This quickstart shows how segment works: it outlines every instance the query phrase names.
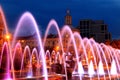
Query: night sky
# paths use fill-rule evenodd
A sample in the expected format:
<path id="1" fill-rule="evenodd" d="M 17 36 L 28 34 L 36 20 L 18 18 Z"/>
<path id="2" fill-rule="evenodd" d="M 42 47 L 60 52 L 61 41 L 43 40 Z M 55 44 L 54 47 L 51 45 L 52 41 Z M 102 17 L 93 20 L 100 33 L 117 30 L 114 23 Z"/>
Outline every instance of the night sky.
<path id="1" fill-rule="evenodd" d="M 70 9 L 73 21 L 73 26 L 77 26 L 79 24 L 79 20 L 82 19 L 87 19 L 100 20 L 104 20 L 107 25 L 108 23 L 109 32 L 113 33 L 112 34 L 112 37 L 117 39 L 120 38 L 120 0 L 0 0 L 0 3 L 4 11 L 9 28 L 14 29 L 17 24 L 18 20 L 22 14 L 26 11 L 28 11 L 32 13 L 41 29 L 42 29 L 42 31 L 46 29 L 46 27 L 51 19 L 55 19 L 57 22 L 59 26 L 63 26 L 64 22 L 64 17 L 66 14 L 66 10 L 69 9 Z"/>

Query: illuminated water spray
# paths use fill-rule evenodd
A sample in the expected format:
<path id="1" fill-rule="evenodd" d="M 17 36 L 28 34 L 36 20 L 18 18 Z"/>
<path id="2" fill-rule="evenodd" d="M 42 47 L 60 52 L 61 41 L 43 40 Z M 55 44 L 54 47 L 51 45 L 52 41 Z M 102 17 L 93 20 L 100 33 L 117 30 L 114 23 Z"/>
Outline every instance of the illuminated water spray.
<path id="1" fill-rule="evenodd" d="M 76 72 L 78 73 L 72 75 L 78 78 L 79 80 L 90 79 L 94 78 L 99 80 L 104 79 L 113 80 L 113 74 L 115 79 L 117 74 L 117 79 L 119 79 L 119 73 L 120 67 L 119 61 L 120 63 L 120 50 L 117 50 L 113 48 L 111 48 L 106 45 L 102 43 L 102 44 L 97 43 L 92 39 L 90 39 L 86 38 L 82 39 L 79 33 L 75 32 L 72 31 L 70 27 L 66 25 L 61 29 L 59 29 L 57 22 L 53 19 L 50 21 L 45 32 L 45 34 L 44 38 L 41 38 L 39 29 L 37 24 L 34 18 L 30 12 L 26 12 L 24 13 L 23 13 L 19 20 L 14 33 L 12 42 L 8 41 L 4 42 L 1 53 L 0 58 L 0 69 L 3 65 L 3 59 L 5 58 L 4 55 L 7 54 L 6 63 L 6 68 L 7 68 L 5 73 L 8 75 L 3 78 L 4 79 L 11 80 L 11 79 L 15 80 L 19 78 L 24 78 L 24 79 L 28 78 L 32 79 L 33 78 L 37 79 L 39 77 L 44 77 L 44 80 L 48 80 L 54 72 L 54 76 L 58 75 L 63 77 L 67 77 L 64 79 L 68 80 L 68 78 L 67 74 L 69 69 L 68 67 L 72 67 L 70 69 L 71 73 Z M 37 42 L 36 46 L 37 45 L 38 47 L 31 50 L 29 45 L 25 44 L 25 48 L 22 48 L 22 44 L 17 41 L 17 37 L 19 36 L 20 32 L 24 33 L 30 33 L 30 34 L 34 33 L 36 34 L 35 39 Z M 44 51 L 46 50 L 44 48 L 47 41 L 47 37 L 51 27 L 53 27 L 57 30 L 58 37 L 57 37 L 59 45 L 57 45 L 57 50 L 52 50 L 52 52 L 49 52 L 49 50 Z M 2 9 L 0 6 L 0 12 L 2 16 L 3 21 L 5 28 L 5 34 L 9 33 L 4 14 Z M 15 61 L 18 59 L 20 67 L 19 71 L 19 74 L 16 74 L 15 69 Z M 58 66 L 61 70 L 62 67 L 61 73 L 60 74 L 56 74 L 55 69 L 58 69 Z M 71 61 L 73 60 L 75 64 L 71 66 L 72 65 L 68 62 Z M 66 35 L 68 38 L 66 42 L 64 38 Z M 115 58 L 115 60 L 114 60 L 110 63 L 111 58 Z M 6 45 L 7 47 L 6 51 L 4 54 L 5 47 Z M 74 60 L 71 58 L 68 56 L 73 56 Z M 74 52 L 70 52 L 70 51 L 72 47 L 73 51 Z M 56 65 L 57 64 L 61 65 L 61 68 L 60 66 Z M 67 59 L 66 60 L 66 56 L 69 58 Z M 67 54 L 72 54 L 70 55 L 66 55 Z M 52 68 L 52 66 L 56 67 Z M 104 75 L 104 77 L 102 76 L 100 75 Z M 68 64 L 69 66 L 66 65 Z M 52 70 L 52 69 L 53 69 L 53 73 Z"/>
<path id="2" fill-rule="evenodd" d="M 114 59 L 112 62 L 111 68 L 111 72 L 110 70 L 111 75 L 117 75 L 118 73 L 117 74 L 117 69 L 116 64 Z"/>
<path id="3" fill-rule="evenodd" d="M 99 76 L 100 75 L 104 75 L 105 74 L 102 61 L 99 62 L 98 71 Z"/>

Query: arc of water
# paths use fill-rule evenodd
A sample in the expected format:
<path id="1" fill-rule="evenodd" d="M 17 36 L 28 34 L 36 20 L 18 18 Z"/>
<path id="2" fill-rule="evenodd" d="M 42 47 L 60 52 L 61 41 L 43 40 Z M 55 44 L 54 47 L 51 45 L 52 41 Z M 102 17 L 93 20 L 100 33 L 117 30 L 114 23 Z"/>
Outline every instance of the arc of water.
<path id="1" fill-rule="evenodd" d="M 45 32 L 44 41 L 43 41 L 43 47 L 44 47 L 46 41 L 47 35 L 51 27 L 52 27 L 53 24 L 55 27 L 58 33 L 58 37 L 60 42 L 61 50 L 62 51 L 62 57 L 64 53 L 64 50 L 63 50 L 63 44 L 62 44 L 61 34 L 60 34 L 60 31 L 58 25 L 55 20 L 53 19 L 49 23 L 47 27 L 46 32 Z M 67 76 L 66 76 L 66 80 L 67 80 Z M 64 61 L 64 60 L 63 61 Z M 66 69 L 65 69 L 66 70 Z M 66 72 L 66 71 L 65 72 Z"/>
<path id="2" fill-rule="evenodd" d="M 101 45 L 104 49 L 104 51 L 106 55 L 105 55 L 107 59 L 107 56 L 109 60 L 112 61 L 111 58 L 113 59 L 113 57 L 111 51 L 106 45 L 102 43 Z"/>
<path id="3" fill-rule="evenodd" d="M 117 79 L 119 79 L 118 76 L 116 68 L 116 64 L 114 62 L 115 59 L 118 65 L 119 65 L 116 58 L 118 58 L 114 55 L 114 51 L 116 50 L 114 50 L 110 47 L 103 44 L 100 44 L 104 47 L 105 47 L 106 50 L 108 55 L 109 55 L 112 57 L 112 61 L 110 73 L 111 75 L 116 73 L 117 77 Z M 114 68 L 114 72 L 113 70 Z M 109 53 L 110 54 L 108 54 L 108 53 Z"/>
<path id="4" fill-rule="evenodd" d="M 2 65 L 1 66 L 2 62 L 2 59 L 4 59 L 3 56 L 3 55 L 6 56 L 5 60 L 6 58 L 6 63 L 5 61 L 3 62 L 7 64 L 5 64 L 4 69 L 6 69 L 5 72 L 7 75 L 4 76 L 5 79 L 10 79 L 11 78 L 10 69 L 10 62 L 9 51 L 7 42 L 6 41 L 3 45 L 1 54 L 0 59 L 0 69 Z M 5 52 L 4 53 L 4 51 L 5 51 Z"/>
<path id="5" fill-rule="evenodd" d="M 1 66 L 1 65 L 3 53 L 5 46 L 7 46 L 7 42 L 3 42 L 5 43 L 3 44 L 1 53 L 0 58 L 0 68 Z"/>
<path id="6" fill-rule="evenodd" d="M 60 64 L 62 63 L 60 53 L 58 51 L 56 55 L 56 62 L 59 62 L 57 60 L 59 60 Z"/>
<path id="7" fill-rule="evenodd" d="M 22 52 L 21 44 L 18 42 L 15 47 L 14 49 L 13 58 L 13 63 L 14 61 L 15 57 L 18 47 L 21 54 Z"/>
<path id="8" fill-rule="evenodd" d="M 65 31 L 68 31 L 70 35 L 71 40 L 72 38 L 74 48 L 75 50 L 75 52 L 77 60 L 77 64 L 79 64 L 79 59 L 78 61 L 79 57 L 77 56 L 78 54 L 78 52 L 76 44 L 73 33 L 72 32 L 70 28 L 68 28 L 70 27 L 65 25 L 62 30 L 62 35 L 65 35 L 63 34 L 67 32 Z M 80 77 L 80 76 L 79 75 L 79 77 Z"/>
<path id="9" fill-rule="evenodd" d="M 97 66 L 96 58 L 93 50 L 93 46 L 91 45 L 90 40 L 89 40 L 86 38 L 84 38 L 84 41 L 87 41 L 86 46 L 86 48 L 89 47 L 91 48 L 91 52 L 93 57 L 94 63 L 95 61 L 95 66 Z M 94 71 L 92 75 L 95 74 Z M 97 74 L 98 78 L 99 80 L 99 76 Z M 92 63 L 91 62 L 91 64 L 92 64 Z M 89 75 L 90 75 L 90 74 L 89 73 Z"/>
<path id="10" fill-rule="evenodd" d="M 14 63 L 16 56 L 18 57 L 17 54 L 18 56 L 17 52 L 18 48 L 20 53 L 22 56 L 22 48 L 20 43 L 18 42 L 15 47 L 13 53 L 13 57 L 12 62 L 14 67 L 15 67 L 14 64 Z M 14 74 L 15 76 L 15 71 L 14 73 L 15 70 L 12 70 Z M 14 75 L 13 79 L 15 79 L 15 77 Z M 19 64 L 21 65 L 23 63 Z M 21 57 L 20 55 L 19 57 Z M 21 67 L 22 66 L 20 66 L 20 67 Z M 20 72 L 21 74 L 21 71 Z"/>
<path id="11" fill-rule="evenodd" d="M 40 73 L 39 74 L 40 67 L 38 67 L 38 64 L 40 64 L 39 61 L 40 63 L 38 53 L 36 48 L 35 47 L 32 51 L 31 58 L 30 57 L 31 60 L 29 61 L 32 61 L 33 57 L 36 57 L 36 62 L 37 60 L 36 68 L 37 66 L 35 73 L 36 71 L 38 76 Z M 36 56 L 33 56 L 34 55 Z M 32 64 L 32 63 L 31 62 L 31 64 Z M 33 72 L 33 71 L 32 70 L 32 72 Z"/>
<path id="12" fill-rule="evenodd" d="M 34 18 L 30 12 L 25 12 L 22 16 L 19 21 L 16 29 L 15 32 L 12 43 L 12 47 L 14 47 L 17 34 L 19 33 L 17 33 L 19 30 L 21 25 L 25 18 L 29 18 L 29 20 L 31 20 L 33 24 L 37 35 L 38 43 L 40 48 L 40 52 L 39 57 L 40 59 L 40 55 L 43 61 L 43 67 L 44 65 L 43 69 L 45 77 L 45 80 L 48 80 L 47 72 L 46 67 L 46 62 L 44 58 L 45 56 L 45 52 L 44 52 L 41 40 L 41 36 L 40 36 L 37 24 Z"/>
<path id="13" fill-rule="evenodd" d="M 100 60 L 99 59 L 99 64 L 97 72 L 98 76 L 98 79 L 100 79 L 99 75 L 100 76 L 99 70 L 102 74 L 103 76 L 104 74 L 104 79 L 106 80 L 104 69 L 102 68 L 103 66 L 102 61 L 102 60 L 99 49 L 99 48 L 96 46 L 100 44 L 96 43 L 93 39 L 90 39 L 90 40 L 93 44 L 95 47 L 94 46 L 95 49 L 94 50 L 98 51 L 95 53 L 97 53 Z M 101 68 L 100 66 L 101 66 L 102 66 Z M 101 70 L 102 69 L 102 72 Z"/>
<path id="14" fill-rule="evenodd" d="M 63 45 L 61 44 L 62 42 L 60 31 L 60 30 L 57 23 L 53 18 L 52 21 L 51 19 L 47 27 L 44 38 L 43 45 L 44 46 L 46 41 L 47 35 L 49 31 L 52 26 L 53 25 L 54 25 L 58 33 L 58 36 L 62 50 L 63 52 Z"/>
<path id="15" fill-rule="evenodd" d="M 101 46 L 99 44 L 98 46 L 103 56 L 103 58 L 105 61 L 106 67 L 107 65 L 107 70 L 109 78 L 111 80 L 111 78 L 109 70 L 107 61 L 103 50 Z"/>
<path id="16" fill-rule="evenodd" d="M 21 63 L 20 75 L 21 77 L 21 72 L 23 69 L 24 64 L 23 66 L 23 64 L 25 57 L 25 55 L 27 55 L 26 51 L 28 50 L 28 54 L 29 60 L 30 62 L 30 58 L 31 54 L 29 46 L 27 45 L 24 49 L 24 50 Z"/>
<path id="17" fill-rule="evenodd" d="M 45 60 L 48 56 L 48 59 L 50 63 L 50 66 L 52 64 L 51 61 L 51 56 L 49 50 L 47 50 L 45 56 Z"/>
<path id="18" fill-rule="evenodd" d="M 114 53 L 112 54 L 114 58 L 114 60 L 112 61 L 111 74 L 112 74 L 112 67 L 114 67 L 114 73 L 116 73 L 117 76 L 117 79 L 119 79 L 118 73 L 117 70 L 119 70 L 120 71 L 119 67 L 120 67 L 120 65 L 118 61 L 118 59 L 116 55 L 117 53 L 115 49 L 113 49 L 112 47 L 108 47 L 108 49 L 111 49 L 111 53 Z M 116 66 L 116 64 L 118 65 Z M 114 61 L 116 61 L 114 62 Z M 115 62 L 117 62 L 115 63 Z M 118 68 L 118 69 L 117 68 Z"/>
<path id="19" fill-rule="evenodd" d="M 4 24 L 6 33 L 9 33 L 8 28 L 6 21 L 6 20 L 3 9 L 2 10 L 2 6 L 0 6 L 0 12 L 2 17 L 3 23 Z"/>
<path id="20" fill-rule="evenodd" d="M 0 12 L 2 17 L 3 23 L 5 27 L 5 33 L 8 34 L 9 34 L 8 27 L 6 21 L 6 20 L 3 9 L 2 10 L 2 6 L 0 6 Z M 11 65 L 11 69 L 14 70 L 13 64 L 12 61 L 13 61 L 12 58 L 13 60 L 12 55 L 12 51 L 10 41 L 8 39 L 7 43 L 8 41 L 8 45 L 10 52 L 10 59 Z M 16 80 L 14 79 L 15 75 L 14 72 L 12 73 L 13 77 L 13 80 Z"/>
<path id="21" fill-rule="evenodd" d="M 86 64 L 89 65 L 89 64 L 86 51 L 85 49 L 85 45 L 82 43 L 84 43 L 81 37 L 78 33 L 74 32 L 74 36 L 78 37 L 79 40 L 82 48 L 83 49 L 83 53 L 85 56 L 86 60 Z M 83 79 L 81 77 L 80 75 L 80 79 Z"/>
<path id="22" fill-rule="evenodd" d="M 117 64 L 117 67 L 120 72 L 120 68 L 119 70 L 120 66 L 120 63 L 119 65 L 117 54 L 117 50 L 116 50 L 111 47 L 108 48 L 111 49 L 112 52 L 114 57 Z"/>
<path id="23" fill-rule="evenodd" d="M 49 30 L 51 25 L 55 25 L 58 32 L 60 43 L 60 44 L 62 48 L 63 56 L 64 54 L 64 53 L 62 41 L 59 29 L 57 23 L 53 20 L 52 19 L 48 26 L 48 28 L 45 35 L 45 39 L 43 43 L 43 46 L 41 40 L 41 39 L 38 28 L 36 22 L 33 17 L 28 11 L 27 13 L 23 14 L 23 16 L 21 18 L 19 23 L 18 23 L 16 31 L 14 37 L 12 44 L 12 47 L 11 46 L 10 42 L 8 40 L 8 50 L 10 50 L 10 54 L 9 55 L 11 63 L 11 69 L 14 70 L 13 64 L 16 53 L 15 52 L 16 52 L 16 48 L 19 47 L 20 47 L 22 46 L 18 43 L 15 48 L 15 50 L 13 54 L 12 56 L 11 52 L 12 54 L 12 50 L 11 48 L 13 48 L 14 47 L 17 34 L 18 29 L 19 31 L 19 26 L 20 26 L 23 20 L 26 16 L 30 18 L 33 22 L 33 23 L 35 26 L 35 30 L 36 30 L 39 43 L 39 45 L 41 49 L 40 48 L 40 53 L 42 53 L 41 56 L 42 54 L 43 65 L 46 67 L 43 67 L 43 68 L 45 72 L 43 73 L 47 76 L 45 76 L 45 80 L 46 80 L 48 79 L 47 74 L 46 65 L 45 66 L 46 61 L 44 59 L 45 55 L 43 54 L 45 53 L 43 49 L 44 43 L 46 40 L 47 34 Z M 102 53 L 103 56 L 106 64 L 108 73 L 109 75 L 109 79 L 111 80 L 111 78 L 110 73 L 108 69 L 108 65 L 106 57 L 105 53 L 104 55 L 105 51 L 103 49 L 104 46 L 107 51 L 106 50 L 106 55 L 107 53 L 110 59 L 110 55 L 111 56 L 113 60 L 114 58 L 117 64 L 117 68 L 118 66 L 119 68 L 120 66 L 119 64 L 117 55 L 114 53 L 117 53 L 117 51 L 114 52 L 115 49 L 108 47 L 107 48 L 104 44 L 98 45 L 100 44 L 97 44 L 98 46 L 97 50 L 99 48 Z M 77 59 L 78 59 L 78 47 L 77 49 L 75 39 L 71 30 L 70 29 L 71 28 L 67 28 L 68 31 L 69 30 L 71 35 L 71 40 L 72 40 L 74 45 L 72 46 L 74 46 Z M 10 33 L 8 31 L 8 29 L 5 18 L 2 8 L 0 6 L 0 11 L 2 15 L 4 25 L 5 25 L 6 34 Z M 95 64 L 97 64 L 96 61 L 95 57 L 96 58 L 94 53 L 92 44 L 88 39 L 87 41 L 87 46 L 88 44 L 91 48 L 92 46 L 91 50 L 92 54 L 93 55 Z M 82 42 L 82 47 L 83 47 L 85 53 L 84 53 L 86 57 L 87 63 L 88 65 L 88 61 L 86 52 L 85 48 L 85 44 L 83 44 L 84 41 L 80 38 L 81 44 Z M 2 57 L 3 53 L 1 54 L 0 63 L 0 67 L 1 65 Z M 13 79 L 15 79 L 15 76 L 13 71 Z M 39 53 L 39 59 L 37 56 L 37 60 L 39 61 L 40 55 Z M 63 29 L 63 32 L 65 31 L 66 27 Z M 99 57 L 101 61 L 101 57 L 99 53 Z M 77 60 L 77 65 L 79 61 L 80 60 Z M 24 59 L 24 58 L 23 56 L 22 63 Z M 32 51 L 36 51 L 35 49 Z M 7 43 L 6 41 L 5 46 Z M 24 65 L 22 64 L 21 64 L 22 66 Z M 37 53 L 36 55 L 38 56 Z M 119 69 L 120 72 L 120 67 Z M 22 53 L 22 50 L 21 51 Z M 113 61 L 114 63 L 114 60 Z"/>
<path id="24" fill-rule="evenodd" d="M 57 23 L 53 18 L 52 21 L 51 19 L 47 27 L 43 41 L 43 47 L 44 47 L 48 33 L 51 27 L 54 27 L 51 25 L 55 25 L 54 26 L 57 31 L 58 35 L 58 41 L 60 41 L 60 45 L 61 47 L 62 53 L 64 53 L 62 41 L 61 35 L 59 27 Z"/>

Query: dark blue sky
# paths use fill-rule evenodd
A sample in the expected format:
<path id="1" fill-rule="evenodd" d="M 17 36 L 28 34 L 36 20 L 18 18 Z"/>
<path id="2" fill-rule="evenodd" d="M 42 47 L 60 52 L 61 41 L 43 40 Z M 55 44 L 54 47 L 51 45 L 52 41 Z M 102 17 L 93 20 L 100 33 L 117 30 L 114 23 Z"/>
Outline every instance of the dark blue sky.
<path id="1" fill-rule="evenodd" d="M 0 4 L 1 4 L 4 11 L 5 15 L 7 19 L 7 22 L 9 27 L 14 29 L 18 21 L 18 20 L 22 14 L 23 13 L 26 11 L 30 11 L 32 13 L 36 20 L 39 25 L 41 25 L 40 29 L 45 29 L 51 19 L 55 19 L 60 27 L 61 26 L 64 24 L 64 17 L 66 13 L 66 9 L 70 9 L 71 10 L 71 14 L 73 18 L 73 26 L 77 26 L 79 24 L 79 20 L 82 19 L 87 19 L 100 20 L 104 20 L 106 24 L 108 24 L 109 31 L 112 33 L 112 37 L 115 38 L 120 38 L 120 0 L 0 0 Z"/>

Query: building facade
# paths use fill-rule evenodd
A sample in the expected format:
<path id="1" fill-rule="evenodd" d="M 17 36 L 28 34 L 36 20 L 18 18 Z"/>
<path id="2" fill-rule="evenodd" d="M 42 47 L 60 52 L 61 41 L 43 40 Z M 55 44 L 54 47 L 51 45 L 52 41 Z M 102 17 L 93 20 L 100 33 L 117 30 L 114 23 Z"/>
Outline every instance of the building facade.
<path id="1" fill-rule="evenodd" d="M 108 27 L 107 24 L 105 24 L 103 20 L 98 20 L 92 21 L 94 20 L 85 19 L 87 20 L 80 20 L 80 22 L 78 28 L 79 30 L 80 28 L 80 35 L 84 38 L 85 37 L 89 38 L 93 38 L 95 41 L 100 42 L 98 43 L 105 42 L 107 40 L 111 40 L 111 35 L 108 31 Z"/>
<path id="2" fill-rule="evenodd" d="M 23 50 L 24 50 L 26 46 L 30 46 L 29 47 L 32 53 L 33 48 L 36 48 L 39 52 L 38 48 L 39 50 L 39 46 L 38 41 L 36 37 L 37 36 L 35 32 L 33 35 L 25 36 L 18 36 L 16 42 L 17 44 L 19 42 L 20 43 Z"/>
<path id="3" fill-rule="evenodd" d="M 58 51 L 60 46 L 59 41 L 59 39 L 57 35 L 53 34 L 49 34 L 47 37 L 47 39 L 46 39 L 44 47 L 45 51 L 48 50 L 51 52 L 54 50 L 54 51 Z"/>

